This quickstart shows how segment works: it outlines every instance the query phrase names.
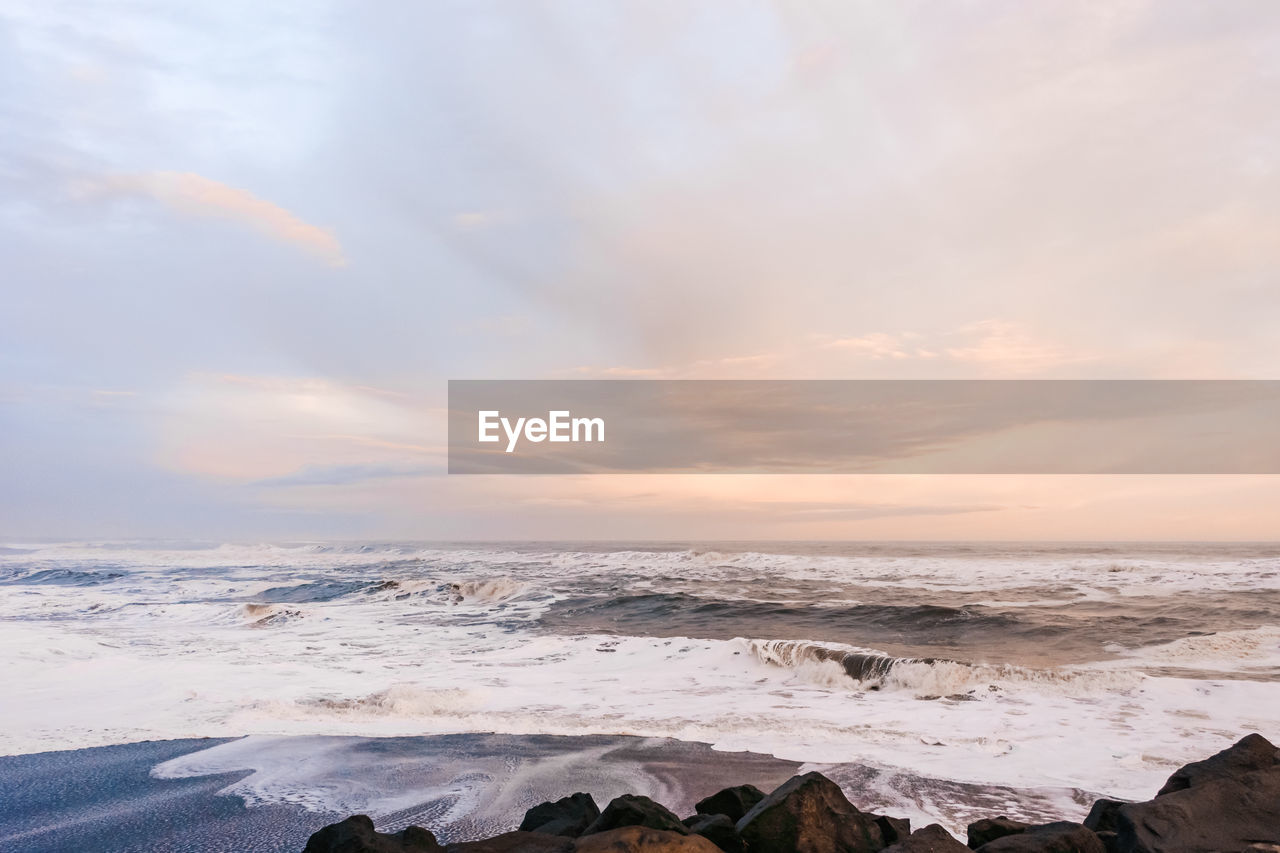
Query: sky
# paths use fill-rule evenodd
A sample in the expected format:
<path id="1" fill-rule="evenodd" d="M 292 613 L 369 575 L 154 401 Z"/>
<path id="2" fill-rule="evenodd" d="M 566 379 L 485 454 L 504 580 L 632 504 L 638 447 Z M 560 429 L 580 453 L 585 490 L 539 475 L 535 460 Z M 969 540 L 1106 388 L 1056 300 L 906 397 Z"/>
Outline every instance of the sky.
<path id="1" fill-rule="evenodd" d="M 1280 378 L 1280 5 L 1269 0 L 955 3 L 525 0 L 356 3 L 0 0 L 0 536 L 11 538 L 410 539 L 800 539 L 1272 539 L 1280 513 L 1280 477 L 757 476 L 448 477 L 445 473 L 445 391 L 449 378 Z"/>

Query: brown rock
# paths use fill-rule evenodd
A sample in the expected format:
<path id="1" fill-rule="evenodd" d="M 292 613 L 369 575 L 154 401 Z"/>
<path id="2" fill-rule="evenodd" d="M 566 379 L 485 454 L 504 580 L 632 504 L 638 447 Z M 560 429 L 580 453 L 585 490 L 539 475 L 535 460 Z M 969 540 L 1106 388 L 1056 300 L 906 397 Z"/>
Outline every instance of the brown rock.
<path id="1" fill-rule="evenodd" d="M 721 853 L 720 849 L 707 839 L 697 835 L 686 835 L 638 826 L 628 826 L 608 831 L 587 835 L 577 840 L 575 847 L 576 853 Z"/>
<path id="2" fill-rule="evenodd" d="M 1106 853 L 1103 844 L 1094 832 L 1081 824 L 1066 821 L 1028 827 L 1022 832 L 1001 837 L 977 848 L 984 853 Z"/>
<path id="3" fill-rule="evenodd" d="M 1280 771 L 1245 772 L 1238 778 L 1217 778 L 1195 781 L 1190 788 L 1160 795 L 1149 802 L 1126 804 L 1117 813 L 1117 847 L 1125 853 L 1216 853 L 1244 850 L 1253 843 L 1280 843 Z"/>
<path id="4" fill-rule="evenodd" d="M 735 823 L 727 816 L 723 814 L 704 814 L 685 821 L 686 825 L 692 833 L 706 838 L 726 853 L 745 853 L 745 844 L 736 829 Z"/>
<path id="5" fill-rule="evenodd" d="M 1204 760 L 1186 765 L 1170 776 L 1166 783 L 1156 795 L 1159 796 L 1190 788 L 1207 781 L 1219 778 L 1236 778 L 1245 773 L 1260 770 L 1275 770 L 1280 762 L 1276 747 L 1259 734 L 1254 733 L 1243 738 L 1232 746 Z"/>
<path id="6" fill-rule="evenodd" d="M 885 844 L 894 844 L 905 839 L 911 835 L 910 819 L 898 818 L 881 815 L 873 815 L 874 820 L 880 828 Z"/>
<path id="7" fill-rule="evenodd" d="M 519 828 L 520 831 L 537 832 L 552 835 L 571 837 L 578 837 L 601 813 L 590 794 L 580 792 L 553 802 L 544 802 L 528 810 Z"/>
<path id="8" fill-rule="evenodd" d="M 977 849 L 986 844 L 999 838 L 1023 832 L 1032 825 L 1027 823 L 1008 818 L 1004 815 L 994 818 L 984 818 L 970 824 L 967 829 L 967 846 L 972 849 Z"/>
<path id="9" fill-rule="evenodd" d="M 1084 825 L 1095 832 L 1114 832 L 1117 827 L 1117 820 L 1120 807 L 1127 804 L 1123 801 L 1108 799 L 1098 799 L 1093 805 L 1088 815 L 1083 822 Z"/>
<path id="10" fill-rule="evenodd" d="M 962 844 L 938 824 L 930 824 L 885 849 L 882 853 L 966 853 L 970 849 Z"/>
<path id="11" fill-rule="evenodd" d="M 366 815 L 354 815 L 340 822 L 326 826 L 311 835 L 304 849 L 304 853 L 439 853 L 442 849 L 431 832 L 420 827 L 412 826 L 397 833 L 380 833 L 375 830 L 372 820 Z"/>
<path id="12" fill-rule="evenodd" d="M 695 810 L 698 814 L 710 815 L 723 814 L 736 824 L 745 814 L 765 797 L 765 793 L 751 784 L 726 788 L 696 803 Z"/>
<path id="13" fill-rule="evenodd" d="M 601 813 L 599 817 L 583 830 L 582 835 L 589 835 L 628 826 L 639 826 L 681 834 L 688 834 L 689 830 L 676 815 L 660 804 L 647 797 L 627 794 L 618 797 L 611 801 Z"/>
<path id="14" fill-rule="evenodd" d="M 751 809 L 737 824 L 737 828 L 752 853 L 873 853 L 885 847 L 883 834 L 873 815 L 864 814 L 850 803 L 836 784 L 819 773 L 812 772 L 789 780 Z"/>
<path id="15" fill-rule="evenodd" d="M 532 832 L 513 831 L 487 839 L 447 845 L 447 853 L 572 853 L 574 841 L 565 837 Z"/>

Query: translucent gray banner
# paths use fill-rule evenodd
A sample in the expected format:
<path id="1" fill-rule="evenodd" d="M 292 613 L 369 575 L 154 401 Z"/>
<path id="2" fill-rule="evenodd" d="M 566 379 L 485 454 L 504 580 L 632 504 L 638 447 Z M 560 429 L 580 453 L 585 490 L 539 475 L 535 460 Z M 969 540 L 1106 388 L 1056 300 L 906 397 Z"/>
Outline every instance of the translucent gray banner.
<path id="1" fill-rule="evenodd" d="M 758 473 L 1001 474 L 1278 474 L 1280 465 L 1280 380 L 817 380 L 813 381 L 659 380 L 454 380 L 449 382 L 449 473 L 456 474 Z"/>

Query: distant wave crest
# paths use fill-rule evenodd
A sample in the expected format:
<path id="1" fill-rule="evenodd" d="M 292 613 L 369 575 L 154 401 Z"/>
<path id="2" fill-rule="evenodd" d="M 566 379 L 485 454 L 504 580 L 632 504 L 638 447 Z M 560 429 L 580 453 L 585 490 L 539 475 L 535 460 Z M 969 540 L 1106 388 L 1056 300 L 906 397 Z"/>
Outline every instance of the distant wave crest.
<path id="1" fill-rule="evenodd" d="M 805 641 L 777 640 L 743 640 L 751 654 L 762 663 L 794 670 L 803 676 L 827 685 L 850 679 L 864 690 L 902 690 L 912 692 L 923 698 L 973 699 L 979 691 L 991 692 L 1022 687 L 1045 689 L 1085 696 L 1103 690 L 1122 690 L 1136 688 L 1142 680 L 1141 674 L 1128 671 L 1052 668 L 1041 669 L 1008 665 L 988 665 L 936 658 L 903 658 L 868 649 L 844 648 Z"/>

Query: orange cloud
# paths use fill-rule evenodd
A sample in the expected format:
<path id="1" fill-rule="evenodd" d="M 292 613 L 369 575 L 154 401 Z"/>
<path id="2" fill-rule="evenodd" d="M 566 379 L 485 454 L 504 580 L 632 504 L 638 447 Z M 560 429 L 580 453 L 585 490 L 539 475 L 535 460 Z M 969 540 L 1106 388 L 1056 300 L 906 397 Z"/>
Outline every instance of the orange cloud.
<path id="1" fill-rule="evenodd" d="M 90 192 L 148 197 L 183 213 L 223 218 L 241 222 L 276 240 L 293 245 L 315 255 L 333 266 L 343 266 L 346 262 L 341 245 L 331 230 L 305 221 L 286 209 L 244 190 L 189 172 L 155 171 L 142 173 L 112 175 L 91 185 Z"/>

